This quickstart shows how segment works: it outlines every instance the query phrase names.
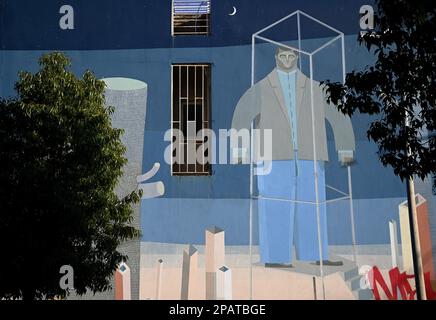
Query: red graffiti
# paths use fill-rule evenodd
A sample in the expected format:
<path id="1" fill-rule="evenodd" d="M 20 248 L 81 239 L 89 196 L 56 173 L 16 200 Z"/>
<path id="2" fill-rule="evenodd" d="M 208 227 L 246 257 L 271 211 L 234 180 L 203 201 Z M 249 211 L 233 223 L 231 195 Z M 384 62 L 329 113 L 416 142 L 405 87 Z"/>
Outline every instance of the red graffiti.
<path id="1" fill-rule="evenodd" d="M 408 279 L 414 279 L 414 274 L 410 275 L 405 272 L 401 273 L 398 267 L 394 268 L 389 271 L 389 277 L 391 286 L 390 290 L 387 284 L 378 267 L 374 266 L 371 271 L 369 275 L 371 286 L 374 296 L 376 300 L 381 300 L 381 298 L 378 286 L 379 284 L 382 289 L 384 293 L 389 300 L 398 300 L 398 292 L 400 293 L 402 300 L 414 300 L 416 295 L 416 289 L 413 289 Z M 426 295 L 428 300 L 436 300 L 436 293 L 433 289 L 431 284 L 430 273 L 426 271 L 425 275 L 425 279 Z"/>
<path id="2" fill-rule="evenodd" d="M 433 290 L 432 284 L 429 271 L 428 273 L 427 271 L 424 275 L 426 290 L 426 294 L 427 300 L 436 300 L 436 291 Z"/>

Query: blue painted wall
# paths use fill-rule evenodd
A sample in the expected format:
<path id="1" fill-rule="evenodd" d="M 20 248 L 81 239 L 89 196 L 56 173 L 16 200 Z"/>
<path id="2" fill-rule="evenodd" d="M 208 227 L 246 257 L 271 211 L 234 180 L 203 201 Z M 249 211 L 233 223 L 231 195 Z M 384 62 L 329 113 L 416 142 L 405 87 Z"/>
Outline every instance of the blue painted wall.
<path id="1" fill-rule="evenodd" d="M 163 140 L 164 133 L 170 126 L 171 63 L 207 62 L 212 64 L 212 125 L 214 129 L 230 127 L 233 111 L 239 99 L 250 85 L 251 69 L 251 34 L 294 10 L 301 9 L 346 33 L 346 50 L 347 72 L 370 63 L 373 58 L 357 44 L 359 6 L 371 2 L 352 0 L 318 1 L 310 0 L 302 1 L 270 0 L 267 6 L 263 0 L 232 0 L 213 1 L 212 32 L 211 37 L 170 37 L 170 1 L 157 0 L 103 1 L 67 1 L 75 8 L 76 30 L 62 31 L 58 28 L 59 7 L 66 2 L 47 0 L 42 8 L 36 1 L 2 1 L 0 3 L 0 29 L 0 46 L 0 96 L 14 96 L 13 86 L 19 70 L 37 71 L 38 67 L 36 62 L 41 53 L 54 49 L 65 51 L 72 60 L 72 69 L 78 75 L 91 68 L 98 77 L 126 77 L 141 80 L 148 84 L 147 114 L 144 145 L 143 172 L 149 170 L 154 162 L 164 163 L 163 156 L 168 143 Z M 247 244 L 249 175 L 247 166 L 214 165 L 212 177 L 171 177 L 169 165 L 163 165 L 154 179 L 163 181 L 166 189 L 165 198 L 142 201 L 142 228 L 144 241 L 198 243 L 203 241 L 205 227 L 216 223 L 227 230 L 227 244 Z M 375 145 L 367 140 L 366 131 L 370 118 L 358 115 L 352 119 L 357 141 L 357 161 L 353 168 L 353 184 L 356 209 L 358 242 L 368 244 L 388 243 L 389 239 L 387 220 L 397 217 L 397 205 L 405 196 L 405 187 L 389 168 L 382 167 L 377 158 Z M 345 205 L 333 207 L 329 212 L 329 235 L 331 244 L 349 244 L 351 240 Z M 334 150 L 332 132 L 328 129 L 330 162 L 326 166 L 327 183 L 342 190 L 347 191 L 346 171 L 339 166 Z M 308 44 L 316 45 L 321 41 L 319 32 L 308 31 Z M 319 69 L 320 76 L 330 73 L 328 64 Z M 239 9 L 235 17 L 227 16 L 233 5 Z M 265 71 L 273 68 L 272 61 L 270 66 L 264 65 Z"/>
<path id="2" fill-rule="evenodd" d="M 142 241 L 176 243 L 204 244 L 204 230 L 211 225 L 217 225 L 225 230 L 225 240 L 227 245 L 249 245 L 249 199 L 198 199 L 176 198 L 151 199 L 143 202 L 141 226 L 143 234 Z M 404 198 L 389 198 L 377 199 L 363 199 L 354 201 L 356 234 L 356 242 L 363 245 L 384 244 L 389 243 L 389 235 L 388 222 L 393 219 L 398 220 L 398 204 L 402 202 Z M 328 233 L 329 245 L 348 245 L 352 243 L 351 221 L 348 201 L 342 200 L 327 205 L 328 223 Z M 255 203 L 253 215 L 253 244 L 258 244 L 258 230 L 257 207 Z"/>
<path id="3" fill-rule="evenodd" d="M 147 116 L 146 120 L 143 167 L 146 172 L 156 161 L 164 163 L 164 150 L 169 144 L 163 140 L 164 132 L 170 128 L 171 80 L 170 68 L 171 63 L 184 62 L 212 62 L 212 129 L 229 129 L 234 109 L 240 97 L 250 87 L 251 67 L 251 46 L 245 46 L 214 48 L 154 49 L 86 51 L 66 51 L 73 62 L 73 70 L 79 75 L 87 69 L 93 70 L 99 78 L 117 76 L 133 78 L 146 82 L 148 86 Z M 166 188 L 166 197 L 199 198 L 248 198 L 248 166 L 222 165 L 214 165 L 212 177 L 171 177 L 169 167 L 164 165 L 155 178 L 164 181 Z M 357 142 L 357 165 L 353 168 L 355 189 L 355 199 L 400 197 L 404 195 L 404 187 L 388 168 L 384 168 L 379 164 L 376 154 L 376 146 L 368 141 L 366 137 L 367 117 L 358 115 L 352 120 Z M 4 96 L 14 95 L 13 86 L 19 70 L 37 70 L 36 62 L 42 51 L 1 51 L 0 58 L 3 62 L 0 74 L 3 79 L 0 94 Z M 338 165 L 332 134 L 329 130 L 329 152 L 331 160 L 327 165 L 327 181 L 343 190 L 347 190 L 346 181 L 346 171 Z M 356 66 L 369 60 L 369 56 L 363 51 L 358 51 L 355 36 L 348 36 L 346 41 L 348 66 Z M 383 176 L 383 184 L 378 183 Z"/>
<path id="4" fill-rule="evenodd" d="M 94 0 L 90 1 L 76 0 L 44 0 L 44 2 L 31 0 L 0 0 L 0 48 L 10 50 L 15 49 L 34 50 L 45 49 L 80 50 L 121 49 L 187 47 L 217 47 L 238 45 L 250 43 L 252 34 L 297 9 L 305 11 L 348 34 L 357 34 L 358 30 L 359 9 L 362 4 L 372 4 L 374 0 L 267 0 L 212 0 L 212 34 L 208 37 L 195 37 L 189 36 L 175 38 L 171 37 L 171 0 Z M 75 14 L 75 30 L 63 31 L 59 28 L 59 8 L 65 4 L 73 6 Z M 233 10 L 233 6 L 237 7 L 238 13 L 234 16 L 228 16 Z"/>

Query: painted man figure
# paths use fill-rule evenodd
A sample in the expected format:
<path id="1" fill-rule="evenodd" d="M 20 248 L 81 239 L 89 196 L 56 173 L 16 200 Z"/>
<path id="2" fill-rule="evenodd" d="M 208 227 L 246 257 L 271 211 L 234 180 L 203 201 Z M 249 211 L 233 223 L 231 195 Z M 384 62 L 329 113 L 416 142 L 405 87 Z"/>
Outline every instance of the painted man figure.
<path id="1" fill-rule="evenodd" d="M 245 128 L 249 129 L 253 120 L 256 128 L 261 130 L 270 129 L 272 133 L 272 166 L 269 174 L 256 176 L 258 192 L 261 197 L 258 202 L 259 226 L 259 241 L 261 262 L 268 266 L 292 266 L 292 255 L 294 244 L 297 260 L 319 262 L 322 258 L 324 265 L 339 265 L 343 263 L 328 261 L 328 250 L 325 179 L 324 162 L 328 161 L 327 140 L 325 119 L 331 124 L 340 161 L 344 165 L 348 165 L 354 160 L 355 142 L 351 120 L 326 102 L 319 83 L 306 77 L 298 68 L 298 54 L 293 50 L 278 48 L 275 56 L 276 68 L 266 77 L 250 88 L 239 101 L 233 116 L 232 128 L 239 130 Z M 315 185 L 317 179 L 318 189 L 319 213 L 317 213 Z M 313 97 L 314 120 L 311 111 L 311 96 Z M 313 141 L 313 124 L 315 128 L 315 145 Z M 315 169 L 318 175 L 315 180 Z"/>

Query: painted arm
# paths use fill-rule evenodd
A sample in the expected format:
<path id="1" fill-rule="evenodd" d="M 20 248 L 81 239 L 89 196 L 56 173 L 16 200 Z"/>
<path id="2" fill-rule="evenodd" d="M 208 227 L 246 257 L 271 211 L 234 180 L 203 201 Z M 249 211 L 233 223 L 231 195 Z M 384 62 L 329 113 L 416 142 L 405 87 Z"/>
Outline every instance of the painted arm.
<path id="1" fill-rule="evenodd" d="M 345 115 L 338 110 L 334 105 L 328 105 L 320 87 L 321 96 L 324 102 L 325 108 L 325 113 L 327 121 L 331 124 L 333 130 L 336 150 L 338 153 L 338 158 L 342 165 L 349 165 L 354 162 L 355 152 L 355 137 L 350 117 Z"/>
<path id="2" fill-rule="evenodd" d="M 144 174 L 136 177 L 138 184 L 138 189 L 142 190 L 142 199 L 154 198 L 157 197 L 162 196 L 165 192 L 165 188 L 163 182 L 160 181 L 152 183 L 142 183 L 149 180 L 154 176 L 155 176 L 158 171 L 160 167 L 160 163 L 155 163 L 152 168 L 151 170 Z"/>
<path id="3" fill-rule="evenodd" d="M 152 178 L 158 171 L 160 167 L 160 163 L 155 162 L 153 166 L 148 172 L 142 175 L 138 176 L 137 177 L 137 182 L 139 183 L 144 182 Z"/>
<path id="4" fill-rule="evenodd" d="M 260 94 L 258 85 L 255 85 L 246 91 L 239 101 L 235 109 L 232 120 L 232 124 L 231 128 L 238 131 L 242 129 L 250 130 L 252 121 L 256 118 L 259 122 L 260 111 Z M 231 157 L 237 159 L 237 163 L 246 163 L 249 156 L 248 153 L 249 150 L 245 150 L 242 148 L 235 148 L 231 151 L 232 153 Z"/>

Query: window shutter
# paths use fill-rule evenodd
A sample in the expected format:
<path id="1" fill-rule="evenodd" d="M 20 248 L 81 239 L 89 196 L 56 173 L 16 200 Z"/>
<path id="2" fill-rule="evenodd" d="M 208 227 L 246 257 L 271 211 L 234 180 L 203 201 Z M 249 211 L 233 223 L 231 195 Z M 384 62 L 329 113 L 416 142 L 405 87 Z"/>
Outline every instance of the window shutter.
<path id="1" fill-rule="evenodd" d="M 210 0 L 173 0 L 172 25 L 172 32 L 174 36 L 179 35 L 208 35 L 210 30 L 210 19 L 211 5 Z"/>

